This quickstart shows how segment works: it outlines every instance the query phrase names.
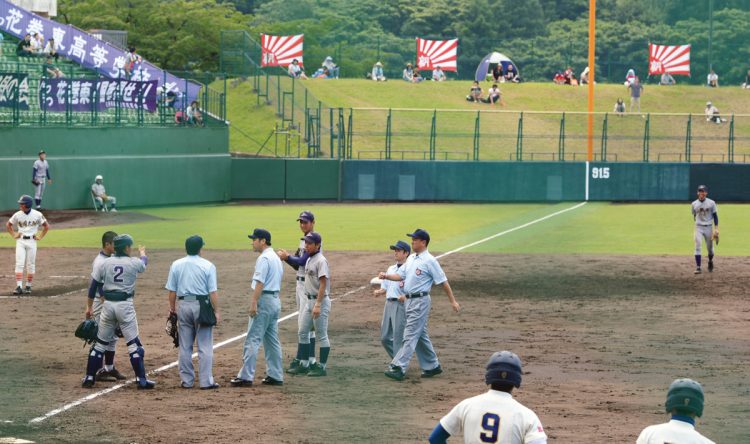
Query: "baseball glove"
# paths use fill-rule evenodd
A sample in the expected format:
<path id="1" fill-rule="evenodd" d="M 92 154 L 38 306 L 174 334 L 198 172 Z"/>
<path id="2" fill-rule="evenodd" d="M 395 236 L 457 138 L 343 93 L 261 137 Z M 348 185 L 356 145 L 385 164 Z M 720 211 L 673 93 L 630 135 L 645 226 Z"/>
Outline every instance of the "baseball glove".
<path id="1" fill-rule="evenodd" d="M 75 331 L 74 335 L 84 341 L 84 347 L 88 344 L 92 344 L 97 341 L 98 326 L 95 320 L 91 319 L 82 321 Z"/>
<path id="2" fill-rule="evenodd" d="M 177 324 L 178 322 L 176 313 L 170 313 L 170 314 L 167 320 L 165 330 L 168 336 L 172 337 L 173 341 L 174 347 L 179 347 L 179 336 Z"/>
<path id="3" fill-rule="evenodd" d="M 31 182 L 34 186 L 36 186 L 40 184 L 40 182 L 35 179 L 32 179 Z"/>
<path id="4" fill-rule="evenodd" d="M 719 232 L 716 230 L 714 230 L 712 236 L 713 241 L 718 245 L 719 243 Z"/>

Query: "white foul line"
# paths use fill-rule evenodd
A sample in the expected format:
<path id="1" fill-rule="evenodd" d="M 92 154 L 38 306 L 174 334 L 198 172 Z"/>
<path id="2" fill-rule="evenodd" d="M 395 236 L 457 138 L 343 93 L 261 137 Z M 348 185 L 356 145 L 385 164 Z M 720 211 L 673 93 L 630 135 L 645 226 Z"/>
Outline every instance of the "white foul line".
<path id="1" fill-rule="evenodd" d="M 135 378 L 89 395 L 64 405 L 41 416 L 34 418 L 29 421 L 30 424 L 38 424 L 56 415 L 94 399 L 119 389 L 135 382 Z M 436 258 L 441 258 L 460 251 L 527 227 L 564 213 L 570 211 L 577 209 L 586 204 L 586 201 L 565 209 L 561 210 L 516 227 L 501 232 L 436 256 Z M 217 343 L 213 347 L 214 350 L 241 339 L 247 337 L 247 332 Z M 147 374 L 152 375 L 163 372 L 178 365 L 178 360 L 170 363 L 151 371 Z M 367 288 L 367 286 L 361 286 L 347 292 L 339 297 L 331 300 L 338 300 Z M 296 311 L 278 319 L 277 324 L 296 316 L 300 313 Z M 192 354 L 193 359 L 197 358 L 198 352 Z"/>

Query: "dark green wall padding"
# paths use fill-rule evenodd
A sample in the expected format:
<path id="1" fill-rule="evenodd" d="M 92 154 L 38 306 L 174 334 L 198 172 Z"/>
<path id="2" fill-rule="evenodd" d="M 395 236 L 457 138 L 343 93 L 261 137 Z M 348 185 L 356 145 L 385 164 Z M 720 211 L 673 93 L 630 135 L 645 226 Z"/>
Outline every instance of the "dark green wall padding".
<path id="1" fill-rule="evenodd" d="M 336 160 L 322 160 L 242 158 L 233 158 L 231 169 L 232 199 L 259 199 L 322 200 L 337 199 L 339 191 L 339 174 L 340 162 Z"/>

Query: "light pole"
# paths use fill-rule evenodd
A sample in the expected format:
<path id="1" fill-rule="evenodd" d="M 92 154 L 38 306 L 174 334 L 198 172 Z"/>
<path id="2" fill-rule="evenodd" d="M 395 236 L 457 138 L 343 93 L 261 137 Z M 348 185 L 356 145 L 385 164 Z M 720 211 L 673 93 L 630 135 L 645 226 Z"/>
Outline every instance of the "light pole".
<path id="1" fill-rule="evenodd" d="M 713 0 L 709 0 L 709 25 L 708 48 L 708 55 L 709 73 L 712 69 L 712 44 L 713 22 Z"/>

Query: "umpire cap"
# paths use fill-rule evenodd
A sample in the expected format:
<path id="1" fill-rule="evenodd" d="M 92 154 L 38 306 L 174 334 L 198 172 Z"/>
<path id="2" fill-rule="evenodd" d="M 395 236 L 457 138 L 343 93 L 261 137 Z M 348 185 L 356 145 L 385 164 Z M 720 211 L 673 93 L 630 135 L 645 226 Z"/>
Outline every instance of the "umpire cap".
<path id="1" fill-rule="evenodd" d="M 113 241 L 115 250 L 117 252 L 124 252 L 125 248 L 133 244 L 133 238 L 128 234 L 123 234 L 115 237 Z"/>
<path id="2" fill-rule="evenodd" d="M 699 417 L 702 416 L 704 404 L 704 393 L 701 384 L 691 379 L 685 378 L 674 380 L 670 385 L 667 395 L 667 399 L 665 405 L 665 410 L 669 413 L 674 410 L 678 413 L 692 413 Z"/>
<path id="3" fill-rule="evenodd" d="M 392 250 L 400 250 L 404 251 L 408 253 L 411 253 L 411 248 L 409 244 L 401 240 L 400 240 L 395 243 L 395 244 L 390 246 L 391 251 Z"/>
<path id="4" fill-rule="evenodd" d="M 410 233 L 406 235 L 410 237 L 416 239 L 424 240 L 429 243 L 430 239 L 430 235 L 427 231 L 420 228 L 418 228 L 412 233 Z"/>
<path id="5" fill-rule="evenodd" d="M 247 237 L 254 240 L 257 239 L 264 239 L 266 240 L 266 244 L 270 246 L 271 244 L 271 236 L 270 232 L 264 229 L 259 228 L 255 228 L 252 234 Z"/>
<path id="6" fill-rule="evenodd" d="M 33 200 L 31 196 L 27 195 L 23 195 L 19 198 L 18 203 L 22 204 L 28 208 L 26 209 L 28 209 L 32 208 L 33 204 Z"/>
<path id="7" fill-rule="evenodd" d="M 186 251 L 188 255 L 197 255 L 205 244 L 201 236 L 197 235 L 194 235 L 186 239 L 185 244 Z"/>
<path id="8" fill-rule="evenodd" d="M 489 385 L 498 383 L 505 384 L 510 384 L 517 388 L 521 386 L 522 374 L 521 360 L 516 354 L 509 351 L 501 351 L 493 354 L 488 361 L 486 368 L 485 382 Z"/>

